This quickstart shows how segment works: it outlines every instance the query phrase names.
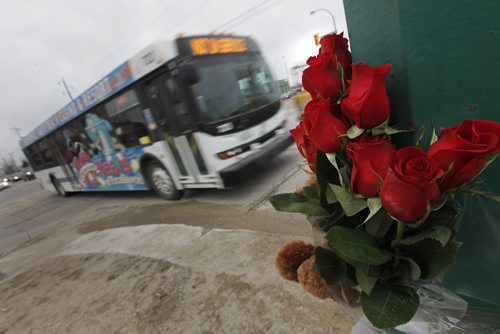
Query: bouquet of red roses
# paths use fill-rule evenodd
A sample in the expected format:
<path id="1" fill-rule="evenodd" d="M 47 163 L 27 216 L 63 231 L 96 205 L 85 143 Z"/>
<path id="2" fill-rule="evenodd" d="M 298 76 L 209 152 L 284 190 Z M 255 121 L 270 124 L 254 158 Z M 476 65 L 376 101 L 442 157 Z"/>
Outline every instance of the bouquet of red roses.
<path id="1" fill-rule="evenodd" d="M 398 148 L 391 141 L 391 135 L 404 131 L 389 127 L 390 104 L 386 91 L 385 80 L 392 67 L 388 64 L 372 67 L 365 64 L 352 64 L 347 39 L 341 34 L 322 37 L 318 56 L 309 58 L 301 80 L 313 99 L 306 105 L 301 122 L 291 131 L 300 154 L 304 157 L 317 183 L 305 188 L 301 194 L 280 194 L 272 197 L 271 202 L 276 210 L 305 213 L 319 235 L 316 242 L 314 271 L 319 275 L 335 300 L 343 300 L 350 310 L 358 309 L 376 328 L 392 328 L 410 321 L 428 295 L 423 292 L 427 284 L 449 268 L 458 254 L 461 243 L 457 241 L 452 219 L 457 213 L 453 198 L 459 191 L 486 197 L 498 201 L 499 197 L 484 192 L 474 180 L 500 152 L 500 124 L 491 121 L 467 120 L 455 127 L 441 129 L 439 136 L 433 131 L 427 150 L 421 147 L 423 133 L 415 146 Z"/>

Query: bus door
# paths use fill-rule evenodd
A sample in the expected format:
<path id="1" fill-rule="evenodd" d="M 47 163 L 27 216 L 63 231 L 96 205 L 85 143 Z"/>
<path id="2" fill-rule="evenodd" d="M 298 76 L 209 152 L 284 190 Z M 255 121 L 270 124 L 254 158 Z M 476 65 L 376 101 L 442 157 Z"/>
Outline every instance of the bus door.
<path id="1" fill-rule="evenodd" d="M 75 174 L 72 168 L 68 165 L 68 161 L 66 156 L 62 149 L 65 148 L 65 145 L 62 145 L 60 141 L 56 138 L 57 134 L 55 133 L 50 135 L 45 139 L 47 143 L 49 150 L 59 166 L 62 168 L 65 175 L 67 181 L 69 181 L 74 191 L 79 191 L 83 189 Z"/>
<path id="2" fill-rule="evenodd" d="M 176 163 L 181 179 L 187 182 L 203 183 L 204 175 L 207 175 L 207 169 L 196 142 L 193 135 L 193 126 L 194 122 L 189 111 L 185 100 L 179 92 L 175 79 L 165 74 L 162 74 L 146 84 L 146 96 L 160 134 L 164 138 L 157 138 L 166 140 L 168 148 Z"/>

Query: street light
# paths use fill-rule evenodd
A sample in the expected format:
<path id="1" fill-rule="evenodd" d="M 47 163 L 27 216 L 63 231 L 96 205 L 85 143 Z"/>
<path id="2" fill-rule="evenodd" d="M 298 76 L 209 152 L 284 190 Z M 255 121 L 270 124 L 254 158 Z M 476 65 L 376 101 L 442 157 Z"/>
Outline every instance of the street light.
<path id="1" fill-rule="evenodd" d="M 316 9 L 310 12 L 310 15 L 312 15 L 316 13 L 316 12 L 323 11 L 328 13 L 331 17 L 333 22 L 333 26 L 334 28 L 333 33 L 336 33 L 337 31 L 335 19 L 333 14 L 328 10 L 323 8 L 318 8 L 320 9 Z"/>

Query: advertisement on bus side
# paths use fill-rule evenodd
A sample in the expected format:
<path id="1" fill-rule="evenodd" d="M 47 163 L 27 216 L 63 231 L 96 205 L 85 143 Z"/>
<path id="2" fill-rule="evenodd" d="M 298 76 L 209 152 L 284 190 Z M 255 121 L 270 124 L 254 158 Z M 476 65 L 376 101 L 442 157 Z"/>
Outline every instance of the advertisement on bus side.
<path id="1" fill-rule="evenodd" d="M 73 158 L 71 164 L 74 173 L 84 190 L 146 190 L 147 188 L 141 175 L 139 159 L 144 152 L 141 146 L 126 148 L 113 136 L 113 129 L 111 124 L 106 120 L 94 114 L 90 113 L 85 116 L 85 133 L 77 133 L 72 130 L 67 130 L 63 131 L 66 141 L 66 145 Z"/>

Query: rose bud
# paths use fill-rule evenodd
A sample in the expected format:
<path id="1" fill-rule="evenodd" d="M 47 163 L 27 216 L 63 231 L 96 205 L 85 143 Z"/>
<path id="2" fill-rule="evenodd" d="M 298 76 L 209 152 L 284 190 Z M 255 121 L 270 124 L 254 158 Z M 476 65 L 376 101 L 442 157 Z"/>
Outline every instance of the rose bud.
<path id="1" fill-rule="evenodd" d="M 299 153 L 307 160 L 309 168 L 315 173 L 316 155 L 317 150 L 311 142 L 308 137 L 304 129 L 303 125 L 304 125 L 302 120 L 295 128 L 290 131 L 295 140 Z"/>
<path id="2" fill-rule="evenodd" d="M 304 128 L 308 135 L 309 139 L 316 148 L 325 153 L 334 153 L 340 150 L 342 143 L 341 135 L 346 134 L 349 127 L 338 111 L 338 105 L 330 99 L 316 99 L 311 101 L 306 105 L 303 116 Z"/>
<path id="3" fill-rule="evenodd" d="M 385 79 L 391 67 L 389 64 L 378 66 L 373 69 L 368 65 L 364 64 L 352 64 L 352 78 L 349 96 L 345 98 L 341 101 L 341 108 L 343 113 L 357 125 L 360 129 L 371 129 L 383 123 L 388 119 L 390 110 L 389 100 L 386 92 Z"/>
<path id="4" fill-rule="evenodd" d="M 442 130 L 438 140 L 428 149 L 428 156 L 435 160 L 444 171 L 448 171 L 446 175 L 440 184 L 442 191 L 459 187 L 470 182 L 485 168 L 488 161 L 492 154 L 500 152 L 500 124 L 495 122 L 479 120 L 466 120 L 460 125 L 450 128 Z"/>
<path id="5" fill-rule="evenodd" d="M 373 137 L 365 134 L 348 143 L 346 147 L 347 155 L 352 159 L 353 163 L 351 178 L 351 192 L 358 193 L 368 198 L 378 196 L 380 184 L 379 177 L 385 179 L 389 166 L 393 159 L 396 151 L 395 146 L 382 136 Z"/>
<path id="6" fill-rule="evenodd" d="M 318 54 L 328 54 L 336 55 L 337 60 L 341 65 L 343 69 L 345 78 L 349 78 L 351 76 L 351 72 L 352 56 L 348 48 L 348 40 L 343 37 L 343 32 L 339 34 L 332 34 L 324 36 L 320 41 L 321 46 Z"/>
<path id="7" fill-rule="evenodd" d="M 440 195 L 440 191 L 437 182 L 444 172 L 434 160 L 430 158 L 418 147 L 413 146 L 400 149 L 396 152 L 395 157 L 390 166 L 380 191 L 382 204 L 386 211 L 395 219 L 408 224 L 413 224 L 423 219 L 430 210 L 430 206 L 436 202 Z"/>
<path id="8" fill-rule="evenodd" d="M 302 83 L 305 90 L 310 93 L 310 94 L 313 99 L 320 98 L 331 98 L 335 103 L 343 93 L 343 85 L 342 80 L 338 72 L 337 66 L 336 55 L 326 54 L 321 54 L 316 57 L 310 57 L 306 63 L 310 66 L 304 70 L 302 77 Z"/>

